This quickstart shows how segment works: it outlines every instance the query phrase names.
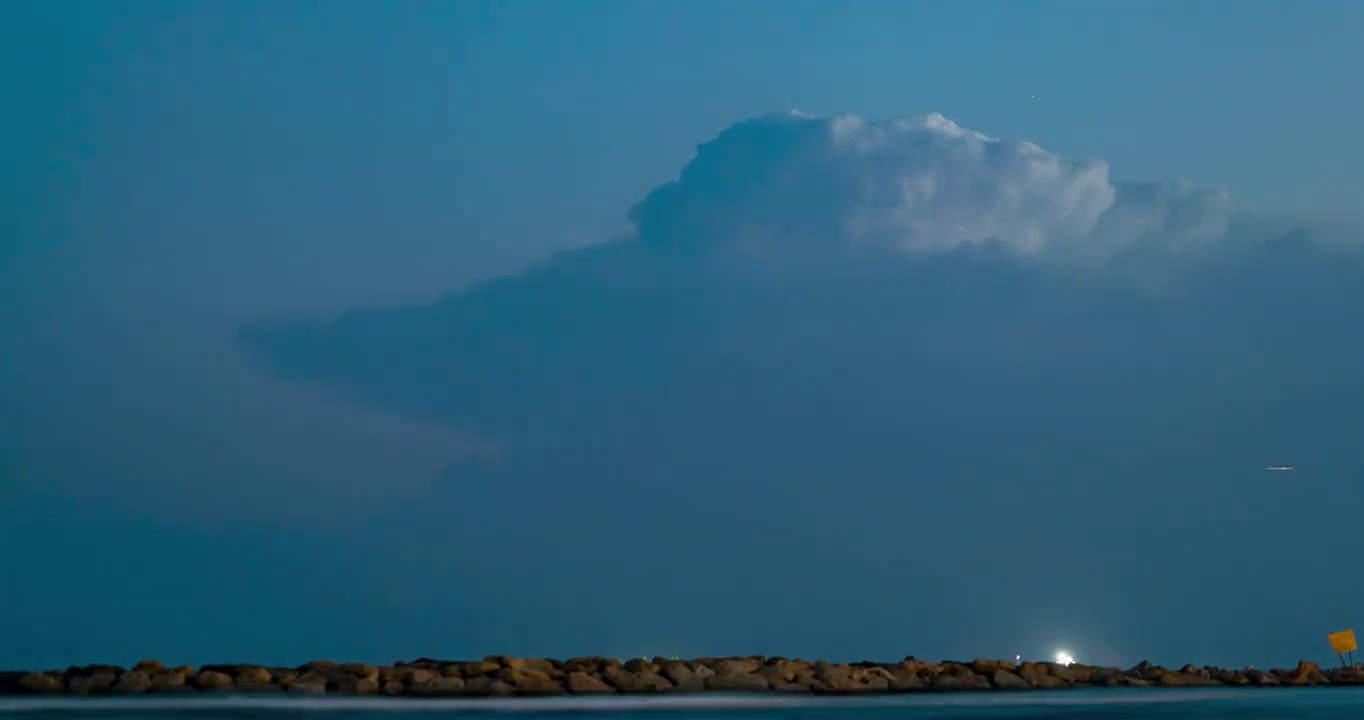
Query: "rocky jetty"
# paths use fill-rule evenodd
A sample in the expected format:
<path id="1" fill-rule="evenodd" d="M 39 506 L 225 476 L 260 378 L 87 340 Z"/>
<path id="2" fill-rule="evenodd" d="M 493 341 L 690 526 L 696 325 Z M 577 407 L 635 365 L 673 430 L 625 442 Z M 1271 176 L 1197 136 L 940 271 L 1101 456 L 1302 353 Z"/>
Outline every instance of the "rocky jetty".
<path id="1" fill-rule="evenodd" d="M 898 663 L 836 663 L 756 656 L 684 660 L 664 658 L 622 660 L 598 657 L 553 659 L 494 656 L 472 661 L 422 659 L 385 666 L 317 660 L 298 667 L 233 664 L 170 667 L 159 661 L 145 660 L 129 668 L 111 665 L 94 665 L 61 670 L 0 672 L 0 695 L 130 695 L 186 693 L 341 695 L 373 695 L 399 697 L 473 697 L 756 692 L 843 695 L 943 691 L 1056 689 L 1082 687 L 1248 687 L 1364 685 L 1364 666 L 1324 670 L 1316 663 L 1301 660 L 1293 669 L 1228 669 L 1188 665 L 1174 670 L 1143 662 L 1130 669 L 977 659 L 969 662 L 928 662 L 909 657 Z"/>

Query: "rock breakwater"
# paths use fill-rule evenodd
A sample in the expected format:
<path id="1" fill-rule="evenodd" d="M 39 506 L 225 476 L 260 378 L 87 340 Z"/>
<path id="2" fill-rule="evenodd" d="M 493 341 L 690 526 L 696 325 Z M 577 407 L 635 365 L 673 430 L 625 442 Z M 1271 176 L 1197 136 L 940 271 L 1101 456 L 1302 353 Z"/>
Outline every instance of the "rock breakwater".
<path id="1" fill-rule="evenodd" d="M 1174 670 L 1144 662 L 1128 669 L 1084 665 L 976 659 L 969 662 L 927 662 L 908 657 L 897 663 L 837 663 L 757 656 L 685 659 L 662 658 L 622 660 L 598 657 L 555 659 L 492 656 L 472 661 L 422 659 L 383 666 L 317 660 L 298 667 L 233 664 L 169 667 L 160 661 L 144 660 L 129 668 L 111 665 L 92 665 L 61 670 L 0 672 L 0 695 L 120 695 L 217 693 L 419 697 L 488 697 L 726 692 L 747 692 L 855 695 L 913 692 L 1057 689 L 1083 687 L 1280 687 L 1364 685 L 1364 666 L 1323 670 L 1316 662 L 1300 661 L 1295 667 L 1264 670 L 1185 666 Z"/>

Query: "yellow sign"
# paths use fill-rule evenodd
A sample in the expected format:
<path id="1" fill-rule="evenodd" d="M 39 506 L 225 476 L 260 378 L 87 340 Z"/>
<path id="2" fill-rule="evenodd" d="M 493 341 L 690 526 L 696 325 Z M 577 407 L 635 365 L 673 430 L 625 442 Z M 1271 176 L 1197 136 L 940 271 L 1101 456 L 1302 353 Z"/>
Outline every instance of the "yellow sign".
<path id="1" fill-rule="evenodd" d="M 1330 633 L 1328 639 L 1334 651 L 1338 654 L 1352 653 L 1357 650 L 1357 643 L 1355 634 L 1353 629 L 1347 629 L 1338 632 Z"/>

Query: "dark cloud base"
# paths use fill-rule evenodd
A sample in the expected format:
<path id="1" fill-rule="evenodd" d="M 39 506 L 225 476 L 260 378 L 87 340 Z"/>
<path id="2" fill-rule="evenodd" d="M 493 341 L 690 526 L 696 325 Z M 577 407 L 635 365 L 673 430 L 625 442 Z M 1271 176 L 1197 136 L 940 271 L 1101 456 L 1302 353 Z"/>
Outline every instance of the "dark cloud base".
<path id="1" fill-rule="evenodd" d="M 779 274 L 702 254 L 628 240 L 563 254 L 539 267 L 419 307 L 352 310 L 326 326 L 254 329 L 243 337 L 256 356 L 290 379 L 324 383 L 388 413 L 446 420 L 496 437 L 505 447 L 502 465 L 453 467 L 429 496 L 376 513 L 373 530 L 466 548 L 462 573 L 496 578 L 513 566 L 545 608 L 544 626 L 625 652 L 634 638 L 671 638 L 684 654 L 791 644 L 807 654 L 883 654 L 907 643 L 963 657 L 1005 644 L 1045 643 L 1057 629 L 1090 634 L 1089 647 L 1138 648 L 1158 616 L 1163 637 L 1181 628 L 1184 653 L 1242 660 L 1261 646 L 1210 609 L 1252 598 L 1269 614 L 1287 618 L 1284 633 L 1313 632 L 1322 618 L 1299 616 L 1293 578 L 1317 584 L 1330 611 L 1364 588 L 1325 556 L 1308 552 L 1265 587 L 1256 544 L 1326 540 L 1331 509 L 1359 508 L 1357 428 L 1364 427 L 1364 338 L 1355 315 L 1364 304 L 1364 254 L 1323 245 L 1299 230 L 1281 237 L 1228 239 L 1226 248 L 1145 283 L 1142 273 L 1083 274 L 971 249 L 870 263 L 832 262 L 824 273 Z M 1262 465 L 1298 464 L 1294 476 L 1264 473 Z M 506 539 L 515 556 L 483 553 Z M 1176 589 L 1164 577 L 1203 578 Z"/>

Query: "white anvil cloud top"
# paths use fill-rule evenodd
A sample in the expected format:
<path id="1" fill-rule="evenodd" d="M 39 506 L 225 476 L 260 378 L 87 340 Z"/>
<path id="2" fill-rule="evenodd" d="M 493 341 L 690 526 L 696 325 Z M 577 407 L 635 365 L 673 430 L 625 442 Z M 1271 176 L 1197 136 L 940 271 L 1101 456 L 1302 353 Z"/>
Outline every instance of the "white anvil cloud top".
<path id="1" fill-rule="evenodd" d="M 863 248 L 929 252 L 994 241 L 1025 255 L 1098 260 L 1142 241 L 1158 238 L 1169 247 L 1221 237 L 1231 210 L 1226 192 L 1201 190 L 1183 182 L 1135 185 L 1112 182 L 1106 162 L 1065 159 L 1030 142 L 998 139 L 961 127 L 939 114 L 872 122 L 850 115 L 815 117 L 789 111 L 741 121 L 700 146 L 677 180 L 652 191 L 630 214 L 638 235 L 646 241 L 683 244 L 710 243 L 746 246 L 772 256 L 782 252 Z"/>

